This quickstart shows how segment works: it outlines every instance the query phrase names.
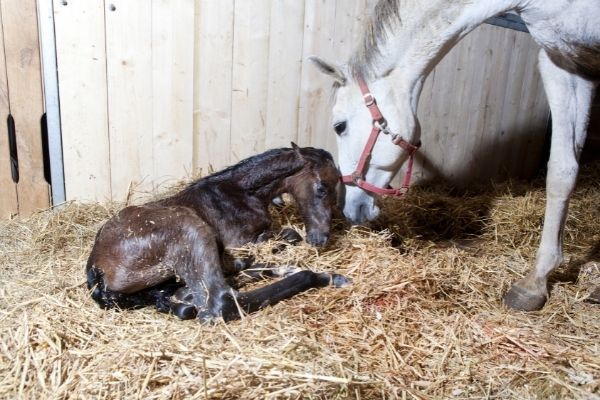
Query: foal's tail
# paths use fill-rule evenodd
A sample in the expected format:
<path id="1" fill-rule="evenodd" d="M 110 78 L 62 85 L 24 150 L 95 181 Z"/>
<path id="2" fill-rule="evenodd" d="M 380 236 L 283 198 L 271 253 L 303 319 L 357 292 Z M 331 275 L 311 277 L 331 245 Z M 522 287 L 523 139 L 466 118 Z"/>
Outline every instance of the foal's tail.
<path id="1" fill-rule="evenodd" d="M 114 292 L 107 288 L 103 278 L 104 274 L 94 265 L 88 262 L 86 269 L 87 282 L 87 286 L 91 291 L 91 297 L 104 309 L 118 308 L 123 309 L 135 309 L 154 305 L 160 312 L 169 312 L 171 307 L 169 299 L 173 294 L 182 284 L 171 280 L 150 288 L 135 293 L 129 294 Z"/>

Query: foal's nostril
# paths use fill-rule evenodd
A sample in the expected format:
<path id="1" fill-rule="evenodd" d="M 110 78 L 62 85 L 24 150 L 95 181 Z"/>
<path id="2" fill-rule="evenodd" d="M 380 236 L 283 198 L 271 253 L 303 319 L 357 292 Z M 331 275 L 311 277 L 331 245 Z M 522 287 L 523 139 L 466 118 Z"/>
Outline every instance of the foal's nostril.
<path id="1" fill-rule="evenodd" d="M 307 236 L 307 242 L 312 245 L 318 247 L 322 247 L 326 245 L 329 238 L 329 235 L 325 233 L 313 232 L 309 232 Z"/>

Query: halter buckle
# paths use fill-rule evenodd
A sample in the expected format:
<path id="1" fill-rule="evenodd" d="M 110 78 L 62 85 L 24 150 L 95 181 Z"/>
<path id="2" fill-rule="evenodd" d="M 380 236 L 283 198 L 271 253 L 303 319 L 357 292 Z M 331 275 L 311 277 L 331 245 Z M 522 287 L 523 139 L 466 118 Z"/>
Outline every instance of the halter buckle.
<path id="1" fill-rule="evenodd" d="M 375 104 L 375 98 L 370 92 L 363 94 L 363 98 L 366 106 L 368 107 L 374 104 Z"/>

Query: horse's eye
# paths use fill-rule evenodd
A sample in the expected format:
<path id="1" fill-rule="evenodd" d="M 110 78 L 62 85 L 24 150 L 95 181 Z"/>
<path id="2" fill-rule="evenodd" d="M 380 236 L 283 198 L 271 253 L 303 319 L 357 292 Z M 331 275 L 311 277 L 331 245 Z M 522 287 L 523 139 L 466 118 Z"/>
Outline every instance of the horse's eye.
<path id="1" fill-rule="evenodd" d="M 327 187 L 323 184 L 321 183 L 317 185 L 316 190 L 316 195 L 318 198 L 322 198 L 326 196 L 328 192 L 327 189 Z"/>
<path id="2" fill-rule="evenodd" d="M 334 129 L 336 133 L 336 134 L 340 135 L 342 133 L 346 130 L 346 121 L 342 121 L 334 124 Z"/>

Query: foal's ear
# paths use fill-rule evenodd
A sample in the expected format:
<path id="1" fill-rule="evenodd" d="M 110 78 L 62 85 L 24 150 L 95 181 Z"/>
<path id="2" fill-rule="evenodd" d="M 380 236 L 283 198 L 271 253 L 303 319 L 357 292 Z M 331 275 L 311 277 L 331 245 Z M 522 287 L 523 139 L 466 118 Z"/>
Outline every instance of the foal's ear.
<path id="1" fill-rule="evenodd" d="M 291 146 L 295 153 L 299 156 L 301 156 L 300 148 L 296 143 L 292 142 L 291 141 Z"/>
<path id="2" fill-rule="evenodd" d="M 326 61 L 315 55 L 308 56 L 308 58 L 321 72 L 332 77 L 336 82 L 342 86 L 346 84 L 347 79 L 345 75 L 340 67 L 332 63 Z"/>

